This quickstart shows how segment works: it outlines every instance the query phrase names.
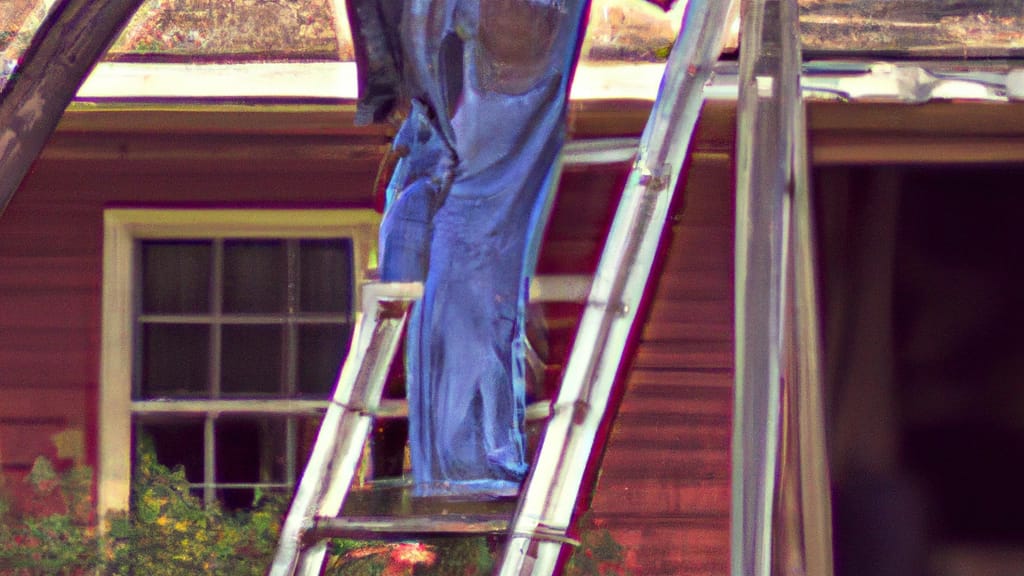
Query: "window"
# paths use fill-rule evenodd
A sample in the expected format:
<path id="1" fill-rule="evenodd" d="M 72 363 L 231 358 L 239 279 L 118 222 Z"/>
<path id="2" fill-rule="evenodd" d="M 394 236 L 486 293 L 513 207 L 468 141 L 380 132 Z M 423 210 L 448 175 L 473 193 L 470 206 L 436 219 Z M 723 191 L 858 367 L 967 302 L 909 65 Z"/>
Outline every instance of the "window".
<path id="1" fill-rule="evenodd" d="M 101 387 L 99 504 L 102 512 L 127 506 L 133 439 L 150 441 L 160 461 L 169 466 L 182 465 L 196 493 L 209 502 L 217 500 L 230 507 L 250 506 L 257 491 L 292 490 L 318 430 L 318 420 L 347 349 L 360 284 L 375 261 L 374 247 L 378 215 L 371 210 L 109 210 L 105 217 L 103 333 Z"/>

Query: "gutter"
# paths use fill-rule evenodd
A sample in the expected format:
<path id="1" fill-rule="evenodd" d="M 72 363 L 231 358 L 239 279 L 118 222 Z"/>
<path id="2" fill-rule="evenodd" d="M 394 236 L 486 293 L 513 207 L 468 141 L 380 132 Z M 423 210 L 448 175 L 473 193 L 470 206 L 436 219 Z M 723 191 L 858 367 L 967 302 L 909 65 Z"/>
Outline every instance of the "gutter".
<path id="1" fill-rule="evenodd" d="M 801 81 L 804 100 L 855 102 L 919 104 L 934 101 L 978 101 L 999 102 L 1024 101 L 1024 67 L 1016 68 L 1009 64 L 990 68 L 980 66 L 975 69 L 968 69 L 968 63 L 932 62 L 920 63 L 819 60 L 804 63 Z M 708 99 L 734 101 L 738 95 L 738 66 L 731 62 L 721 62 L 716 68 L 714 77 L 706 92 Z"/>

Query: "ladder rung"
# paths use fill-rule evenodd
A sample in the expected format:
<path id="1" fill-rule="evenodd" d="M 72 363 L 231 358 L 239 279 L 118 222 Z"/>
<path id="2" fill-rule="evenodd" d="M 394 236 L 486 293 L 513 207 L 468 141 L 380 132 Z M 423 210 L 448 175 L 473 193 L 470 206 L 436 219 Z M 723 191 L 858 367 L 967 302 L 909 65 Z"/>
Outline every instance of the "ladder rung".
<path id="1" fill-rule="evenodd" d="M 601 138 L 581 140 L 572 140 L 563 145 L 563 166 L 578 166 L 601 165 L 632 162 L 637 155 L 640 139 L 633 137 L 620 137 L 618 138 Z"/>
<path id="2" fill-rule="evenodd" d="M 305 533 L 304 538 L 309 543 L 325 538 L 340 537 L 368 536 L 374 538 L 421 536 L 442 536 L 484 534 L 502 534 L 507 532 L 511 518 L 510 514 L 449 514 L 429 516 L 351 516 L 335 518 L 317 518 L 312 528 Z"/>
<path id="3" fill-rule="evenodd" d="M 530 301 L 534 303 L 557 302 L 582 302 L 587 300 L 593 279 L 593 275 L 559 274 L 537 276 L 532 278 L 530 286 Z M 363 297 L 365 302 L 400 302 L 416 300 L 422 296 L 422 285 L 418 283 L 403 283 L 369 282 L 363 285 Z M 390 308 L 385 304 L 383 313 L 388 314 Z M 392 317 L 397 312 L 391 312 Z"/>
<path id="4" fill-rule="evenodd" d="M 372 413 L 375 418 L 382 419 L 398 419 L 408 417 L 408 405 L 406 400 L 402 399 L 382 399 L 378 407 L 374 409 Z M 531 421 L 542 420 L 548 418 L 551 412 L 551 403 L 548 401 L 540 401 L 529 404 L 526 409 L 526 420 Z"/>

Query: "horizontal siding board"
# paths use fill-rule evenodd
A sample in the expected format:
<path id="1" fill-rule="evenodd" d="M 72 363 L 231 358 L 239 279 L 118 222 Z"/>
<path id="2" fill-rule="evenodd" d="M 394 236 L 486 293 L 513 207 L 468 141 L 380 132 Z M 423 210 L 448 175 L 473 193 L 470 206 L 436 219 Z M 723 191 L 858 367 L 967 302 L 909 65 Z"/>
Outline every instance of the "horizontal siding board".
<path id="1" fill-rule="evenodd" d="M 39 159 L 44 162 L 79 163 L 87 162 L 92 170 L 101 170 L 105 167 L 119 171 L 157 165 L 166 167 L 188 165 L 188 170 L 193 173 L 222 174 L 235 171 L 253 173 L 293 171 L 296 165 L 326 163 L 341 165 L 362 165 L 368 167 L 377 165 L 386 147 L 376 142 L 345 141 L 331 136 L 306 135 L 297 137 L 258 135 L 240 135 L 128 134 L 107 134 L 105 138 L 98 139 L 92 134 L 70 134 L 57 132 Z"/>
<path id="2" fill-rule="evenodd" d="M 39 456 L 46 456 L 56 461 L 57 452 L 54 443 L 54 436 L 68 428 L 63 421 L 42 421 L 38 423 L 27 423 L 23 422 L 7 423 L 0 419 L 0 463 L 5 468 L 22 468 L 31 464 Z"/>
<path id="3" fill-rule="evenodd" d="M 630 558 L 635 564 L 633 572 L 637 574 L 665 576 L 674 575 L 699 576 L 721 576 L 729 573 L 729 542 L 727 517 L 683 518 L 676 517 L 654 518 L 650 516 L 631 516 L 593 514 L 594 521 L 607 527 L 617 541 L 625 547 Z"/>
<path id="4" fill-rule="evenodd" d="M 734 328 L 732 323 L 674 322 L 670 324 L 658 325 L 649 325 L 644 328 L 641 338 L 645 341 L 688 341 L 698 339 L 704 339 L 717 342 L 729 342 L 733 339 Z"/>
<path id="5" fill-rule="evenodd" d="M 88 397 L 86 388 L 80 385 L 73 387 L 58 388 L 27 386 L 17 386 L 6 381 L 3 387 L 4 400 L 0 405 L 0 421 L 11 422 L 26 418 L 55 419 L 80 422 L 85 418 L 84 410 Z"/>
<path id="6" fill-rule="evenodd" d="M 730 270 L 734 263 L 728 258 L 732 253 L 732 241 L 722 244 L 720 239 L 716 237 L 718 230 L 712 229 L 695 230 L 685 226 L 677 226 L 673 232 L 673 243 L 665 262 L 666 273 L 677 274 L 704 270 L 711 271 Z"/>
<path id="7" fill-rule="evenodd" d="M 732 253 L 734 241 L 733 227 L 722 223 L 708 224 L 697 224 L 686 220 L 673 226 L 672 242 L 673 252 L 670 257 L 685 259 L 700 255 L 695 252 L 688 252 L 686 248 L 699 249 L 703 252 L 716 250 L 720 253 Z"/>
<path id="8" fill-rule="evenodd" d="M 90 207 L 97 218 L 103 208 L 118 205 L 138 206 L 144 204 L 228 207 L 256 203 L 265 203 L 263 207 L 368 207 L 373 201 L 373 186 L 376 175 L 376 163 L 371 169 L 327 170 L 325 166 L 295 166 L 293 171 L 266 174 L 248 173 L 224 174 L 198 174 L 175 167 L 157 167 L 150 173 L 114 172 L 105 174 L 87 170 L 88 166 L 79 166 L 77 171 L 38 163 L 39 169 L 28 176 L 3 217 L 14 217 L 24 204 L 58 204 L 67 200 Z"/>
<path id="9" fill-rule="evenodd" d="M 620 414 L 657 414 L 662 413 L 673 414 L 683 417 L 690 415 L 706 415 L 722 417 L 730 417 L 733 398 L 730 390 L 718 388 L 695 388 L 676 385 L 668 385 L 640 387 L 634 383 L 629 393 L 629 401 L 623 403 L 618 412 Z"/>
<path id="10" fill-rule="evenodd" d="M 687 299 L 700 300 L 723 298 L 732 299 L 732 281 L 731 268 L 720 268 L 712 270 L 678 270 L 675 274 L 661 276 L 657 279 L 656 290 L 656 299 L 679 300 Z"/>
<path id="11" fill-rule="evenodd" d="M 695 277 L 705 278 L 704 282 L 715 282 L 717 287 L 706 288 L 710 293 L 722 296 L 731 296 L 732 242 L 724 243 L 716 236 L 722 231 L 718 229 L 694 230 L 684 226 L 677 226 L 671 234 L 676 238 L 664 264 L 665 273 L 679 277 L 674 283 L 684 283 Z M 582 233 L 570 236 L 547 236 L 539 263 L 542 273 L 593 273 L 604 247 L 604 236 L 591 235 Z"/>
<path id="12" fill-rule="evenodd" d="M 2 243 L 0 247 L 0 257 L 15 257 L 26 254 L 30 254 L 36 257 L 46 257 L 65 258 L 76 256 L 98 255 L 101 249 L 101 236 L 94 234 L 97 230 L 88 219 L 83 219 L 80 226 L 70 222 L 66 227 L 60 226 L 59 221 L 40 220 L 38 227 L 31 225 L 36 220 L 20 221 L 12 217 L 12 224 L 5 228 L 0 236 Z"/>
<path id="13" fill-rule="evenodd" d="M 77 348 L 89 349 L 99 343 L 99 336 L 95 333 L 97 325 L 82 328 L 60 327 L 25 327 L 19 328 L 9 337 L 0 335 L 0 340 L 3 344 L 0 352 L 25 353 L 66 350 Z"/>
<path id="14" fill-rule="evenodd" d="M 631 399 L 639 401 L 646 399 L 662 399 L 672 401 L 703 401 L 728 403 L 732 397 L 730 386 L 699 384 L 695 377 L 705 373 L 698 371 L 668 371 L 658 372 L 636 370 L 643 375 L 634 376 L 629 379 L 629 394 Z M 662 378 L 652 378 L 656 374 Z"/>
<path id="15" fill-rule="evenodd" d="M 696 425 L 679 421 L 672 418 L 658 418 L 659 414 L 645 415 L 634 418 L 635 422 L 629 424 L 630 414 L 621 414 L 617 420 L 615 432 L 606 458 L 614 451 L 622 450 L 634 453 L 649 451 L 654 452 L 665 449 L 682 451 L 699 452 L 709 450 L 728 450 L 731 437 L 731 426 L 728 421 L 715 425 Z M 644 471 L 642 466 L 632 472 L 648 474 L 653 477 L 658 477 L 658 471 Z"/>
<path id="16" fill-rule="evenodd" d="M 43 291 L 86 291 L 99 289 L 99 276 L 95 269 L 95 260 L 91 258 L 61 257 L 44 258 L 32 256 L 8 256 L 0 258 L 0 293 L 5 295 L 12 291 L 29 289 Z"/>
<path id="17" fill-rule="evenodd" d="M 671 496 L 687 482 L 716 479 L 724 481 L 728 478 L 728 474 L 722 474 L 722 470 L 728 470 L 729 458 L 728 451 L 723 451 L 718 445 L 701 450 L 690 450 L 671 444 L 654 448 L 646 446 L 634 446 L 633 449 L 609 451 L 604 457 L 601 476 L 610 480 L 628 478 L 632 482 L 641 480 L 658 479 L 666 480 L 663 486 L 657 486 L 666 504 L 671 501 Z M 687 502 L 699 501 L 699 494 Z M 696 486 L 698 494 L 701 486 Z"/>
<path id="18" fill-rule="evenodd" d="M 603 248 L 596 242 L 583 239 L 554 242 L 544 248 L 544 252 L 539 256 L 537 267 L 538 274 L 594 274 Z"/>
<path id="19" fill-rule="evenodd" d="M 60 388 L 80 386 L 85 382 L 95 381 L 99 368 L 95 354 L 83 349 L 68 348 L 63 350 L 49 350 L 33 352 L 0 352 L 0 368 L 3 374 L 3 390 L 10 386 L 48 388 Z"/>
<path id="20" fill-rule="evenodd" d="M 733 216 L 733 209 L 732 198 L 728 195 L 722 198 L 705 198 L 702 189 L 710 189 L 710 193 L 725 194 L 723 183 L 732 183 L 732 168 L 724 165 L 717 169 L 704 172 L 691 173 L 687 186 L 682 205 L 677 214 L 688 226 L 718 226 L 729 223 Z"/>
<path id="21" fill-rule="evenodd" d="M 627 100 L 603 100 L 599 101 L 570 101 L 569 128 L 570 134 L 592 137 L 635 136 L 641 133 L 648 119 L 652 105 L 651 101 Z M 731 150 L 734 142 L 736 114 L 734 103 L 709 101 L 704 103 L 701 115 L 695 129 L 695 139 L 694 150 Z"/>
<path id="22" fill-rule="evenodd" d="M 686 517 L 728 516 L 729 510 L 730 486 L 728 480 L 720 481 L 701 481 L 689 483 L 678 482 L 667 472 L 664 478 L 641 478 L 632 483 L 617 483 L 606 487 L 602 484 L 601 496 L 595 496 L 594 507 L 600 509 L 602 515 L 640 516 L 639 515 Z"/>
<path id="23" fill-rule="evenodd" d="M 651 316 L 648 320 L 648 324 L 658 325 L 663 324 L 704 322 L 713 323 L 732 323 L 733 301 L 726 294 L 715 298 L 705 299 L 664 297 L 655 299 L 650 306 Z"/>
<path id="24" fill-rule="evenodd" d="M 0 300 L 0 327 L 7 329 L 11 327 L 22 327 L 76 330 L 86 328 L 98 328 L 100 297 L 98 287 L 96 291 L 79 290 L 63 292 L 55 290 L 38 293 L 18 290 L 3 294 Z M 0 341 L 7 338 L 17 338 L 17 335 L 6 331 L 0 337 Z"/>
<path id="25" fill-rule="evenodd" d="M 683 386 L 697 388 L 711 388 L 726 389 L 731 396 L 734 377 L 732 369 L 702 370 L 647 370 L 634 368 L 629 375 L 629 387 L 630 391 L 640 389 L 646 385 Z"/>
<path id="26" fill-rule="evenodd" d="M 680 368 L 687 369 L 710 368 L 732 368 L 734 360 L 734 353 L 732 342 L 711 342 L 697 339 L 696 340 L 662 341 L 646 342 L 638 348 L 634 361 L 634 366 L 643 369 L 663 369 Z"/>

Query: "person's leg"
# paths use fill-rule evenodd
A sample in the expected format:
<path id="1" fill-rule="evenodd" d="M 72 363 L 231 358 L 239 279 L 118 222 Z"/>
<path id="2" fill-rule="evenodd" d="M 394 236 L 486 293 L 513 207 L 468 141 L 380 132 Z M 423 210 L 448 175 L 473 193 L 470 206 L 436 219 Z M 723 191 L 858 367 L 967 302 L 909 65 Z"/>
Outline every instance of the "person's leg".
<path id="1" fill-rule="evenodd" d="M 450 126 L 456 155 L 455 178 L 434 218 L 424 299 L 411 328 L 409 357 L 410 383 L 410 434 L 413 471 L 420 495 L 489 491 L 503 493 L 515 488 L 526 473 L 523 430 L 524 400 L 521 335 L 524 327 L 521 304 L 533 259 L 524 257 L 541 221 L 538 206 L 546 201 L 552 169 L 564 137 L 567 84 L 573 65 L 583 13 L 582 2 L 547 2 L 535 0 L 483 0 L 462 3 L 454 21 L 465 51 L 463 81 Z"/>
<path id="2" fill-rule="evenodd" d="M 433 216 L 451 182 L 450 170 L 453 154 L 432 121 L 430 112 L 421 102 L 413 101 L 407 118 L 394 138 L 393 149 L 405 155 L 396 164 L 387 190 L 386 208 L 379 232 L 379 247 L 380 253 L 379 274 L 382 281 L 389 282 L 423 281 L 426 277 Z"/>

